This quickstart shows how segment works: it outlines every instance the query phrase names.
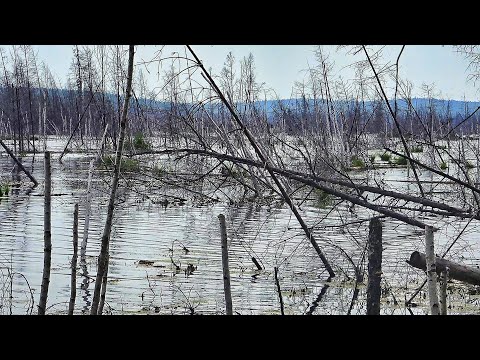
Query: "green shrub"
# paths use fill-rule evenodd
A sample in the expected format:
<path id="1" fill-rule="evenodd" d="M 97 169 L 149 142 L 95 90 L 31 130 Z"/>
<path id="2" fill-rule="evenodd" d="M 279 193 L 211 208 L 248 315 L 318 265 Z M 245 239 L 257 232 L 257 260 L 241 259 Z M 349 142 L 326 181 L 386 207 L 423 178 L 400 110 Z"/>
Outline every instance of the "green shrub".
<path id="1" fill-rule="evenodd" d="M 399 157 L 395 159 L 395 164 L 398 165 L 406 165 L 408 164 L 408 160 L 407 159 L 402 157 Z"/>
<path id="2" fill-rule="evenodd" d="M 332 196 L 329 194 L 320 189 L 315 189 L 314 192 L 317 199 L 317 206 L 320 208 L 324 208 L 330 205 L 332 200 Z"/>
<path id="3" fill-rule="evenodd" d="M 446 170 L 448 167 L 447 163 L 446 162 L 442 162 L 440 165 L 440 169 L 442 170 Z"/>
<path id="4" fill-rule="evenodd" d="M 354 167 L 365 168 L 365 164 L 364 161 L 356 156 L 353 156 L 351 160 L 352 162 L 352 167 Z"/>
<path id="5" fill-rule="evenodd" d="M 391 154 L 387 153 L 384 153 L 380 155 L 381 160 L 384 161 L 390 161 L 391 157 Z"/>
<path id="6" fill-rule="evenodd" d="M 411 148 L 411 152 L 414 153 L 422 153 L 424 151 L 423 146 L 415 146 Z"/>
<path id="7" fill-rule="evenodd" d="M 138 171 L 140 168 L 138 160 L 134 159 L 126 158 L 122 158 L 121 163 L 120 170 L 125 172 L 129 172 Z M 114 169 L 115 159 L 114 157 L 110 155 L 105 155 L 107 156 L 103 156 L 102 161 L 103 159 L 103 163 L 107 168 Z"/>
<path id="8" fill-rule="evenodd" d="M 475 165 L 468 161 L 465 161 L 465 165 L 467 169 L 470 169 L 475 167 Z"/>
<path id="9" fill-rule="evenodd" d="M 369 157 L 371 163 L 373 164 L 375 161 L 376 155 L 371 155 L 370 158 Z"/>
<path id="10" fill-rule="evenodd" d="M 130 138 L 126 140 L 125 145 L 126 149 L 144 150 L 149 150 L 151 149 L 151 145 L 146 141 L 142 133 L 138 132 L 133 136 L 133 140 L 130 139 Z"/>
<path id="11" fill-rule="evenodd" d="M 166 173 L 166 170 L 163 168 L 157 165 L 153 168 L 152 172 L 155 173 L 153 174 L 159 177 L 163 177 Z"/>

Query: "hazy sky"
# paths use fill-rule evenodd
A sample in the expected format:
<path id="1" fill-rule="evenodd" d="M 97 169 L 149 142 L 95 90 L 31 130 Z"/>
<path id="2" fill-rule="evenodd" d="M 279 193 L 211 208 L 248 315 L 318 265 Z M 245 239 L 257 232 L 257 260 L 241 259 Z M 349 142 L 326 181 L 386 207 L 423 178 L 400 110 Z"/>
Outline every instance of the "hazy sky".
<path id="1" fill-rule="evenodd" d="M 254 55 L 257 75 L 257 80 L 265 83 L 268 88 L 274 89 L 280 98 L 287 98 L 291 96 L 294 81 L 301 81 L 304 76 L 303 70 L 310 66 L 315 66 L 316 62 L 313 45 L 236 45 L 232 46 L 222 45 L 193 45 L 192 47 L 207 68 L 211 67 L 214 73 L 219 74 L 228 52 L 232 51 L 238 61 L 250 52 Z M 428 45 L 406 45 L 400 61 L 400 77 L 408 79 L 414 84 L 413 96 L 421 96 L 420 88 L 422 83 L 435 84 L 439 97 L 462 100 L 465 96 L 466 100 L 478 101 L 480 97 L 477 89 L 471 81 L 467 81 L 470 72 L 467 68 L 469 63 L 450 46 Z M 43 46 L 36 45 L 39 59 L 45 61 L 49 66 L 51 70 L 64 85 L 72 57 L 72 46 L 47 45 Z M 347 55 L 345 50 L 336 51 L 336 46 L 323 46 L 324 51 L 335 64 L 333 73 L 348 81 L 354 79 L 354 72 L 344 67 L 356 60 L 365 60 L 364 54 L 360 53 L 355 56 Z M 161 47 L 157 46 L 137 46 L 136 60 L 150 60 Z M 384 48 L 384 62 L 394 63 L 402 46 L 394 45 Z M 163 48 L 163 55 L 170 55 L 174 50 L 184 55 L 184 47 L 170 45 Z M 155 71 L 151 71 L 149 82 L 150 86 L 158 86 Z M 393 92 L 389 91 L 386 95 L 393 96 Z"/>

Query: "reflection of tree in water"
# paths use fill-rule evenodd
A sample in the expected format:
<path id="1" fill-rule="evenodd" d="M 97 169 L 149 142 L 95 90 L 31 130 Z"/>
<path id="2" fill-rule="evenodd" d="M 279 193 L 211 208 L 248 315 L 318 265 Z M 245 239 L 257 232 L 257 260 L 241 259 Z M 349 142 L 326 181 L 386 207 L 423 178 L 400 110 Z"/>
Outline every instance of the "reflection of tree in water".
<path id="1" fill-rule="evenodd" d="M 90 277 L 88 275 L 88 271 L 85 256 L 81 256 L 80 265 L 81 270 L 83 279 L 81 285 L 82 294 L 82 298 L 85 303 L 82 309 L 83 314 L 87 313 L 88 315 L 91 302 L 90 300 L 91 296 L 90 292 L 88 289 L 90 281 Z"/>

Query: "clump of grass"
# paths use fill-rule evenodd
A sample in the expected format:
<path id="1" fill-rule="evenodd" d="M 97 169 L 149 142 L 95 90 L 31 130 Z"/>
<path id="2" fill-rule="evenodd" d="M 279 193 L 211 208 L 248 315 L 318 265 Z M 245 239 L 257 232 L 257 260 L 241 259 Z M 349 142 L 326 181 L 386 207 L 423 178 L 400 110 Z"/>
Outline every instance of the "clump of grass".
<path id="1" fill-rule="evenodd" d="M 407 159 L 402 157 L 399 157 L 395 159 L 395 164 L 398 165 L 406 165 L 408 164 L 408 160 Z"/>
<path id="2" fill-rule="evenodd" d="M 126 172 L 131 172 L 138 171 L 140 168 L 138 160 L 134 159 L 126 158 L 122 158 L 121 161 L 120 170 Z M 114 169 L 115 159 L 114 157 L 110 155 L 105 155 L 107 156 L 103 156 L 102 161 L 107 168 Z"/>
<path id="3" fill-rule="evenodd" d="M 411 148 L 411 152 L 414 153 L 422 153 L 424 151 L 423 146 L 414 146 Z"/>
<path id="4" fill-rule="evenodd" d="M 365 164 L 363 160 L 356 156 L 353 156 L 351 160 L 352 167 L 365 168 Z"/>
<path id="5" fill-rule="evenodd" d="M 133 140 L 128 139 L 126 145 L 127 148 L 132 148 L 136 150 L 145 151 L 147 151 L 151 149 L 151 144 L 146 141 L 142 132 L 137 132 L 134 136 Z"/>
<path id="6" fill-rule="evenodd" d="M 162 177 L 166 174 L 166 170 L 163 168 L 157 165 L 153 168 L 153 170 L 152 171 L 154 175 L 159 176 L 157 177 Z"/>
<path id="7" fill-rule="evenodd" d="M 465 167 L 468 169 L 474 168 L 476 166 L 470 162 L 468 160 L 466 161 L 465 162 Z"/>
<path id="8" fill-rule="evenodd" d="M 391 154 L 384 152 L 386 153 L 380 154 L 380 157 L 382 161 L 390 161 L 391 157 Z"/>
<path id="9" fill-rule="evenodd" d="M 440 165 L 440 169 L 442 170 L 446 170 L 448 167 L 447 163 L 443 161 Z"/>
<path id="10" fill-rule="evenodd" d="M 3 185 L 0 185 L 0 197 L 5 196 L 3 195 L 8 196 L 9 192 L 9 185 L 7 184 Z"/>
<path id="11" fill-rule="evenodd" d="M 330 205 L 331 205 L 332 200 L 332 196 L 324 191 L 320 189 L 315 189 L 314 191 L 317 201 L 317 206 L 320 208 L 324 208 Z"/>
<path id="12" fill-rule="evenodd" d="M 374 154 L 370 156 L 369 159 L 372 164 L 375 162 L 376 155 Z"/>

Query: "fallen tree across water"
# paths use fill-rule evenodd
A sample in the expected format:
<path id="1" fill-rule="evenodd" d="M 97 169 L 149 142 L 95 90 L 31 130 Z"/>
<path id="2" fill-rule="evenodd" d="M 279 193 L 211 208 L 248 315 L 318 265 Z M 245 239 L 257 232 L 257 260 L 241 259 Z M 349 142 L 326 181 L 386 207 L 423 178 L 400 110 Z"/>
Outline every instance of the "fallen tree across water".
<path id="1" fill-rule="evenodd" d="M 469 267 L 438 257 L 435 257 L 436 269 L 437 274 L 440 275 L 448 266 L 449 270 L 449 274 L 450 278 L 474 285 L 480 285 L 480 269 Z M 426 270 L 426 261 L 425 254 L 421 253 L 415 250 L 411 255 L 409 260 L 405 261 L 410 265 L 421 270 Z"/>

